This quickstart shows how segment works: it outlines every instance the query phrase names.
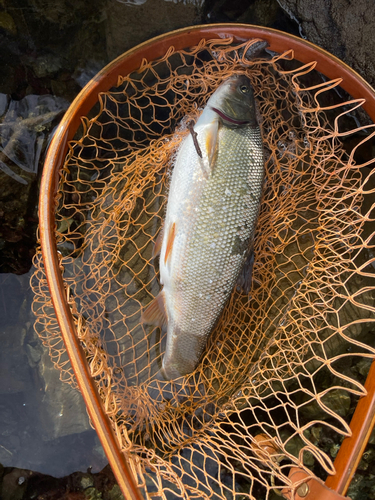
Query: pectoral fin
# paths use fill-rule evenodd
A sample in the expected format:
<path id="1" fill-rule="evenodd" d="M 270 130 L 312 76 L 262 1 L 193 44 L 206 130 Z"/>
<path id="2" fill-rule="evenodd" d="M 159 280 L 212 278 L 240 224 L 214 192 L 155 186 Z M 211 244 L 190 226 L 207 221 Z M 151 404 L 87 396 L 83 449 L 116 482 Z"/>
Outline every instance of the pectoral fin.
<path id="1" fill-rule="evenodd" d="M 218 143 L 219 123 L 219 119 L 214 119 L 207 127 L 207 133 L 205 146 L 210 168 L 211 169 L 213 168 L 218 150 Z"/>
<path id="2" fill-rule="evenodd" d="M 158 326 L 161 328 L 167 326 L 167 317 L 165 305 L 165 297 L 163 289 L 150 303 L 143 312 L 141 316 L 142 322 L 153 325 Z"/>

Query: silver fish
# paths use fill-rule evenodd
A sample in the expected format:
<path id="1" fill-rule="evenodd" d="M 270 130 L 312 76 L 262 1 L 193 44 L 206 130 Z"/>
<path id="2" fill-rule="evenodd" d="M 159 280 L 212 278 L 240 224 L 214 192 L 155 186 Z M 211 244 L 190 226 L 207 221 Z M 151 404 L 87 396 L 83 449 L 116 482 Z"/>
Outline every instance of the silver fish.
<path id="1" fill-rule="evenodd" d="M 167 344 L 161 372 L 166 380 L 176 379 L 193 371 L 197 365 L 211 333 L 238 279 L 251 250 L 254 231 L 258 214 L 264 174 L 264 164 L 261 134 L 257 121 L 252 87 L 246 75 L 235 75 L 222 83 L 208 101 L 206 106 L 191 132 L 182 143 L 178 152 L 171 180 L 160 252 L 160 280 L 164 288 L 143 313 L 143 321 L 161 326 L 167 325 Z"/>

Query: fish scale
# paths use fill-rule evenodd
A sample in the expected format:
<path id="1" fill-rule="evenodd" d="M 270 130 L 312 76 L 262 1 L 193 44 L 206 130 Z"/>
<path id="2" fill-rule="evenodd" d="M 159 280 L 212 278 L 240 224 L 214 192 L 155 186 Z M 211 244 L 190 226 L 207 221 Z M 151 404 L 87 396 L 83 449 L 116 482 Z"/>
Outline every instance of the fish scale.
<path id="1" fill-rule="evenodd" d="M 164 287 L 156 302 L 163 310 L 162 315 L 167 321 L 167 344 L 161 373 L 165 379 L 176 379 L 193 371 L 199 362 L 208 339 L 238 279 L 250 251 L 258 213 L 264 174 L 264 166 L 261 133 L 256 121 L 254 101 L 249 80 L 245 75 L 230 78 L 221 85 L 210 99 L 194 128 L 199 149 L 192 134 L 184 140 L 177 155 L 169 193 L 160 258 L 160 277 Z M 241 95 L 241 88 L 250 89 L 251 95 Z M 153 304 L 149 310 L 156 311 Z"/>

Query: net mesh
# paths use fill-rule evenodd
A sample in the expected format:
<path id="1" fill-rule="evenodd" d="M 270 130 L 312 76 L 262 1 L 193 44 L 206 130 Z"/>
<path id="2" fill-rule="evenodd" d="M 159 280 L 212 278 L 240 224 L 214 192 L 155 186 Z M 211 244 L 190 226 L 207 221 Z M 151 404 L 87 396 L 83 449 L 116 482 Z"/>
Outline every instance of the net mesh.
<path id="1" fill-rule="evenodd" d="M 172 47 L 161 60 L 143 61 L 137 73 L 119 76 L 117 87 L 100 94 L 90 117 L 85 117 L 65 159 L 56 200 L 56 238 L 68 301 L 96 384 L 119 441 L 145 498 L 277 499 L 281 489 L 290 484 L 287 473 L 293 464 L 324 478 L 333 471 L 333 449 L 349 431 L 348 423 L 358 397 L 364 394 L 364 375 L 375 353 L 373 330 L 375 307 L 373 197 L 375 189 L 371 147 L 375 131 L 373 123 L 358 124 L 361 101 L 345 96 L 339 80 L 329 81 L 314 70 L 315 63 L 304 65 L 293 59 L 293 51 L 250 59 L 246 56 L 258 40 L 235 44 L 231 38 L 203 41 L 197 46 L 176 52 Z M 235 289 L 212 334 L 198 368 L 181 383 L 156 380 L 165 347 L 165 332 L 141 322 L 141 311 L 160 291 L 157 259 L 153 258 L 153 248 L 162 226 L 172 165 L 180 142 L 189 133 L 185 122 L 196 119 L 217 85 L 234 73 L 247 73 L 254 88 L 260 117 L 266 161 L 265 185 L 255 239 L 252 288 L 248 295 Z M 64 381 L 76 384 L 53 310 L 39 250 L 35 258 L 36 271 L 33 277 L 35 325 Z"/>

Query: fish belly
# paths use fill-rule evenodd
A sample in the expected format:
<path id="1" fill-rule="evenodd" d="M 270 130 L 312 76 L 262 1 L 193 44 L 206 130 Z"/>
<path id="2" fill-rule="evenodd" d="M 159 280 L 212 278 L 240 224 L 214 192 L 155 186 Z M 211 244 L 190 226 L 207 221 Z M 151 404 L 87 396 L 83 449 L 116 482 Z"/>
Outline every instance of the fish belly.
<path id="1" fill-rule="evenodd" d="M 162 249 L 160 272 L 164 290 L 168 324 L 166 351 L 163 360 L 163 374 L 166 379 L 174 379 L 192 372 L 197 365 L 207 342 L 208 337 L 216 323 L 238 279 L 251 245 L 259 209 L 264 173 L 263 151 L 260 129 L 256 127 L 229 128 L 222 126 L 218 133 L 218 149 L 213 164 L 207 169 L 197 154 L 190 138 L 184 145 L 185 149 L 177 159 L 172 178 L 166 218 L 167 228 L 174 222 L 176 230 L 170 262 L 164 262 Z"/>

